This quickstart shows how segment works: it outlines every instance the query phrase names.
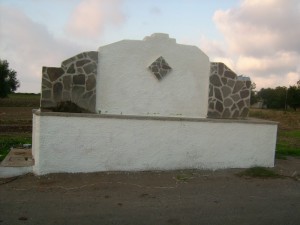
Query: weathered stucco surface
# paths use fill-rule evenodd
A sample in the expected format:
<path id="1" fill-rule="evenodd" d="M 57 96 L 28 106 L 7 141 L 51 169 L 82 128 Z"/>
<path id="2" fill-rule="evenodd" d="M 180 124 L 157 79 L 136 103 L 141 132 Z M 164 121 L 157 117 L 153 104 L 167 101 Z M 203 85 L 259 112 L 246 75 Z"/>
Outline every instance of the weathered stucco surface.
<path id="1" fill-rule="evenodd" d="M 207 106 L 210 66 L 209 58 L 198 47 L 178 44 L 166 34 L 155 34 L 141 41 L 137 40 L 125 40 L 108 45 L 99 48 L 99 56 L 97 84 L 97 96 L 96 105 L 97 111 L 106 114 L 140 115 L 163 116 L 198 117 L 206 118 L 207 113 Z M 153 71 L 148 67 L 160 57 L 163 58 L 171 69 L 166 69 L 163 76 L 153 74 Z M 157 76 L 162 77 L 157 80 Z"/>
<path id="2" fill-rule="evenodd" d="M 33 147 L 35 154 L 35 164 L 33 169 L 36 174 L 42 174 L 58 172 L 83 172 L 106 171 L 135 171 L 150 170 L 197 169 L 244 168 L 255 166 L 273 167 L 276 138 L 277 124 L 234 120 L 213 120 L 205 119 L 185 120 L 181 118 L 176 119 L 156 118 L 150 117 L 146 118 L 119 116 L 119 117 L 100 115 L 92 117 L 79 117 L 75 115 L 67 114 L 35 113 L 34 118 L 34 129 L 40 132 L 35 132 L 33 140 Z"/>

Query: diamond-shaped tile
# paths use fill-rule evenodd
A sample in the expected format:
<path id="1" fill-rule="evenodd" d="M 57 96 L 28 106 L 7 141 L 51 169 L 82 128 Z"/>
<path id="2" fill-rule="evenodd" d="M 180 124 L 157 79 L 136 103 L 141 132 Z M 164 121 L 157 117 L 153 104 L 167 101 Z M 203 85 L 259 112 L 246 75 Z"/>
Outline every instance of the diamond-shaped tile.
<path id="1" fill-rule="evenodd" d="M 148 67 L 155 76 L 160 80 L 170 72 L 172 68 L 169 65 L 166 61 L 166 60 L 161 56 L 158 58 Z"/>

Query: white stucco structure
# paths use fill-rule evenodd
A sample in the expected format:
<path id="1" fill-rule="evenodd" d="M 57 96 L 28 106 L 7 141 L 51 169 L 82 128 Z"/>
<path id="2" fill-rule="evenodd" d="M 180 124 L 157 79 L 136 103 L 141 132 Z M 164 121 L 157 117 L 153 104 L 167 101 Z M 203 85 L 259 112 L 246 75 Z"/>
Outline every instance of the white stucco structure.
<path id="1" fill-rule="evenodd" d="M 273 167 L 276 139 L 277 123 L 264 121 L 248 120 L 225 120 L 181 118 L 127 116 L 80 114 L 52 113 L 41 113 L 37 111 L 34 115 L 33 152 L 35 163 L 33 170 L 37 175 L 58 172 L 83 172 L 106 171 L 132 171 L 153 170 L 198 169 L 245 168 L 255 166 Z"/>
<path id="2" fill-rule="evenodd" d="M 167 34 L 155 34 L 142 40 L 125 40 L 108 45 L 99 48 L 98 65 L 96 103 L 96 112 L 103 114 L 130 115 L 171 116 L 205 118 L 207 114 L 208 104 L 208 95 L 210 64 L 208 56 L 195 46 L 177 44 L 175 39 L 171 39 Z M 160 81 L 155 76 L 147 67 L 161 56 L 163 57 L 173 70 Z"/>
<path id="3" fill-rule="evenodd" d="M 125 40 L 101 47 L 98 52 L 88 52 L 77 55 L 63 62 L 63 68 L 44 68 L 44 101 L 53 101 L 52 97 L 47 99 L 47 94 L 54 93 L 59 97 L 72 92 L 72 96 L 80 96 L 81 107 L 87 103 L 88 109 L 92 108 L 89 114 L 60 113 L 35 111 L 33 117 L 33 133 L 32 148 L 34 161 L 33 172 L 38 175 L 59 172 L 133 171 L 156 170 L 246 168 L 254 166 L 273 167 L 278 123 L 251 119 L 207 119 L 209 94 L 210 98 L 211 115 L 225 116 L 240 115 L 248 116 L 247 103 L 250 99 L 250 81 L 238 81 L 234 73 L 222 63 L 210 63 L 209 58 L 197 47 L 178 44 L 166 34 L 154 34 L 142 40 Z"/>

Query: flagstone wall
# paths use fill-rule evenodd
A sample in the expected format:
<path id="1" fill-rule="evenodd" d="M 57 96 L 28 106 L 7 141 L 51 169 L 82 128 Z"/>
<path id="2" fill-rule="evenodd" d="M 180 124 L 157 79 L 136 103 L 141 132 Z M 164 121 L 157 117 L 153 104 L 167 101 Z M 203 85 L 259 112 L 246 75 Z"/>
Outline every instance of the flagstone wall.
<path id="1" fill-rule="evenodd" d="M 207 116 L 210 118 L 243 118 L 248 116 L 250 104 L 251 85 L 251 81 L 248 77 L 238 76 L 230 69 L 223 63 L 213 62 L 209 65 L 211 65 L 210 81 L 209 87 L 208 112 Z"/>
<path id="2" fill-rule="evenodd" d="M 60 103 L 69 101 L 86 110 L 90 112 L 95 112 L 96 94 L 96 79 L 97 75 L 98 53 L 97 51 L 91 51 L 89 52 L 84 52 L 77 55 L 62 62 L 61 67 L 43 67 L 42 76 L 41 108 L 48 108 L 49 109 L 57 107 Z"/>

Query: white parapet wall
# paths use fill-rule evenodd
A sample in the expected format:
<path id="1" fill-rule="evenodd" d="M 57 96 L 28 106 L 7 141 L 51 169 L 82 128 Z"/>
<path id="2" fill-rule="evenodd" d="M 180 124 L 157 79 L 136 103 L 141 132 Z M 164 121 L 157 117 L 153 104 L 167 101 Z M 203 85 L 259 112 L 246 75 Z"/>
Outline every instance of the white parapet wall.
<path id="1" fill-rule="evenodd" d="M 208 103 L 210 64 L 208 56 L 195 46 L 177 44 L 175 39 L 169 38 L 168 34 L 154 34 L 142 40 L 125 40 L 108 45 L 99 48 L 98 61 L 98 68 L 96 92 L 96 112 L 103 114 L 119 114 L 127 115 L 188 117 L 207 118 Z M 159 71 L 158 67 L 152 70 L 148 67 L 162 57 L 169 66 L 161 71 L 163 76 L 157 75 L 152 71 Z"/>
<path id="2" fill-rule="evenodd" d="M 34 173 L 38 175 L 60 172 L 70 172 L 125 171 L 165 170 L 188 169 L 203 169 L 246 168 L 255 166 L 274 167 L 274 160 L 277 129 L 277 123 L 252 119 L 242 120 L 225 120 L 190 118 L 134 116 L 57 113 L 42 112 L 36 111 L 33 116 L 33 155 L 35 162 L 33 169 Z"/>

